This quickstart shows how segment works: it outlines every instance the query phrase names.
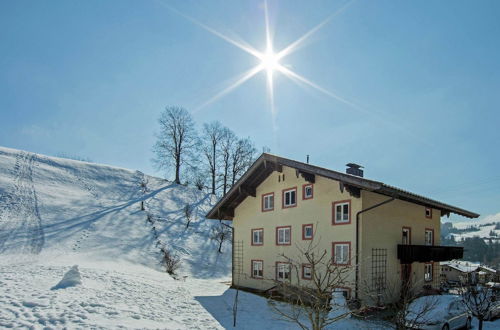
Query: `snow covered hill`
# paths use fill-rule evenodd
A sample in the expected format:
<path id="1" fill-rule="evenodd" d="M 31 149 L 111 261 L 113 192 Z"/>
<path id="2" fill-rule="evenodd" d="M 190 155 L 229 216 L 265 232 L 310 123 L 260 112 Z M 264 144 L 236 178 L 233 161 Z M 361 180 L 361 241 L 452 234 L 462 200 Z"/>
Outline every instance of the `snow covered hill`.
<path id="1" fill-rule="evenodd" d="M 108 166 L 46 156 L 0 147 L 0 254 L 23 254 L 23 258 L 32 258 L 36 255 L 49 255 L 51 259 L 61 255 L 74 254 L 92 260 L 124 260 L 145 265 L 159 271 L 160 251 L 158 241 L 182 258 L 181 273 L 194 277 L 226 277 L 229 273 L 229 246 L 224 247 L 227 251 L 221 256 L 217 251 L 217 243 L 210 239 L 210 231 L 217 222 L 205 220 L 203 216 L 211 205 L 210 195 L 135 171 Z M 194 208 L 193 221 L 187 229 L 183 209 L 188 204 Z M 141 211 L 140 201 L 144 201 L 145 210 Z"/>
<path id="2" fill-rule="evenodd" d="M 486 216 L 478 220 L 455 222 L 450 222 L 442 223 L 442 235 L 448 239 L 450 239 L 452 235 L 456 241 L 462 241 L 467 238 L 478 237 L 483 238 L 487 244 L 491 238 L 494 241 L 500 240 L 500 219 L 500 213 L 497 214 Z M 452 230 L 451 226 L 459 231 Z"/>
<path id="3" fill-rule="evenodd" d="M 220 224 L 203 218 L 212 203 L 210 195 L 135 171 L 108 166 L 52 157 L 0 147 L 0 327 L 78 327 L 109 328 L 119 327 L 186 328 L 187 323 L 196 328 L 218 328 L 220 324 L 197 303 L 193 295 L 178 283 L 198 283 L 196 279 L 205 279 L 217 283 L 228 280 L 230 273 L 231 248 L 229 243 L 224 245 L 222 254 L 218 253 L 218 243 L 210 239 L 212 228 Z M 176 281 L 166 274 L 160 263 L 162 245 L 182 259 L 178 276 L 184 281 Z M 79 265 L 83 285 L 55 291 L 51 290 L 74 264 Z M 187 229 L 183 210 L 188 203 L 193 209 L 193 219 Z M 218 284 L 222 293 L 228 285 Z M 146 209 L 141 211 L 141 201 Z"/>

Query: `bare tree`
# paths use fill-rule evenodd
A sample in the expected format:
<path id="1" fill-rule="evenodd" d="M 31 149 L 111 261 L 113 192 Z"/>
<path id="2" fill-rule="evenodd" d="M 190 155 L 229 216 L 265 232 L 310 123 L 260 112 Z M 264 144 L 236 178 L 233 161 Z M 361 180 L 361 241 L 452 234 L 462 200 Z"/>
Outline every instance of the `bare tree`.
<path id="1" fill-rule="evenodd" d="M 183 210 L 186 221 L 186 228 L 189 228 L 190 222 L 192 221 L 193 217 L 194 206 L 188 203 L 187 203 L 184 208 Z"/>
<path id="2" fill-rule="evenodd" d="M 343 287 L 348 284 L 347 279 L 352 271 L 351 266 L 335 265 L 326 250 L 320 250 L 317 244 L 312 242 L 305 247 L 298 247 L 300 256 L 296 259 L 281 255 L 285 262 L 289 265 L 290 273 L 294 273 L 294 279 L 286 279 L 276 282 L 276 288 L 281 298 L 290 304 L 285 306 L 272 302 L 270 304 L 274 312 L 283 319 L 296 324 L 303 329 L 312 329 L 316 330 L 323 329 L 335 322 L 349 316 L 351 313 L 345 304 L 345 300 L 339 299 L 336 293 L 339 287 Z M 306 282 L 301 280 L 304 276 L 308 278 Z"/>
<path id="3" fill-rule="evenodd" d="M 237 138 L 233 131 L 227 128 L 223 128 L 223 134 L 221 142 L 221 151 L 222 171 L 221 175 L 223 195 L 225 195 L 228 189 L 231 171 L 231 156 L 233 151 L 233 147 L 237 140 Z"/>
<path id="4" fill-rule="evenodd" d="M 245 138 L 243 139 L 239 139 L 235 144 L 231 153 L 231 186 L 234 186 L 235 183 L 246 170 L 250 167 L 254 160 L 254 157 L 256 150 L 249 138 Z"/>
<path id="5" fill-rule="evenodd" d="M 430 295 L 423 299 L 419 304 L 413 305 L 413 301 L 427 292 L 422 290 L 425 282 L 421 281 L 414 281 L 410 276 L 406 280 L 400 279 L 401 275 L 396 274 L 387 278 L 385 274 L 372 274 L 373 278 L 361 282 L 360 289 L 363 293 L 364 297 L 364 303 L 368 306 L 385 309 L 384 310 L 388 311 L 395 328 L 398 329 L 421 328 L 432 321 L 432 312 L 439 303 L 435 296 Z"/>
<path id="6" fill-rule="evenodd" d="M 482 330 L 483 326 L 483 321 L 490 319 L 491 315 L 491 310 L 497 303 L 498 299 L 500 299 L 498 292 L 496 292 L 489 288 L 484 287 L 480 285 L 471 284 L 467 284 L 459 287 L 459 293 L 464 304 L 467 310 L 475 317 L 479 320 L 479 330 Z"/>
<path id="7" fill-rule="evenodd" d="M 211 238 L 219 243 L 218 252 L 222 254 L 222 249 L 223 243 L 231 239 L 232 237 L 232 232 L 229 226 L 226 226 L 224 223 L 220 222 L 218 226 L 216 226 L 212 227 Z"/>
<path id="8" fill-rule="evenodd" d="M 216 183 L 218 168 L 218 163 L 220 159 L 220 148 L 221 140 L 224 134 L 224 128 L 219 121 L 215 121 L 209 124 L 204 124 L 203 129 L 202 140 L 203 138 L 202 147 L 202 151 L 205 158 L 207 162 L 207 169 L 210 174 L 211 184 L 210 188 L 212 194 L 216 194 Z"/>
<path id="9" fill-rule="evenodd" d="M 163 255 L 162 256 L 162 264 L 163 264 L 165 268 L 167 273 L 171 275 L 175 275 L 176 270 L 180 267 L 180 258 L 176 255 L 171 252 L 166 247 L 162 247 L 161 250 Z"/>
<path id="10" fill-rule="evenodd" d="M 157 141 L 153 149 L 156 156 L 154 161 L 158 168 L 162 168 L 167 169 L 173 166 L 175 171 L 175 183 L 181 184 L 180 175 L 181 166 L 189 160 L 196 145 L 196 132 L 194 126 L 194 122 L 191 116 L 187 110 L 181 107 L 171 106 L 165 109 L 161 114 L 159 119 L 160 131 L 157 137 Z"/>

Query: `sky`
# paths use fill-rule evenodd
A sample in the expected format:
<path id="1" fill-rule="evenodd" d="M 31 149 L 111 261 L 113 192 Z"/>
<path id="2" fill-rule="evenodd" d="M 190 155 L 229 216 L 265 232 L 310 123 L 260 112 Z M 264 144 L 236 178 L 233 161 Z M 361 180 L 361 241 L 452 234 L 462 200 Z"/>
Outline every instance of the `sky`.
<path id="1" fill-rule="evenodd" d="M 280 59 L 280 65 L 313 83 L 308 85 L 279 72 L 274 73 L 274 113 L 271 106 L 265 72 L 260 72 L 236 88 L 207 104 L 214 97 L 259 63 L 259 59 L 217 35 L 214 31 L 240 43 L 244 42 L 261 52 L 266 50 L 265 2 L 261 1 L 126 1 L 97 0 L 79 1 L 0 1 L 0 145 L 50 155 L 73 155 L 103 163 L 160 175 L 151 162 L 160 113 L 169 105 L 183 106 L 190 111 L 199 128 L 205 123 L 218 120 L 242 137 L 251 137 L 260 153 L 267 146 L 274 154 L 302 161 L 309 155 L 312 164 L 344 172 L 346 163 L 354 162 L 365 166 L 365 177 L 383 182 L 485 215 L 500 213 L 500 129 L 500 1 L 361 1 L 332 0 L 324 1 L 268 1 L 267 5 L 274 51 L 280 51 L 323 22 L 293 53 Z"/>

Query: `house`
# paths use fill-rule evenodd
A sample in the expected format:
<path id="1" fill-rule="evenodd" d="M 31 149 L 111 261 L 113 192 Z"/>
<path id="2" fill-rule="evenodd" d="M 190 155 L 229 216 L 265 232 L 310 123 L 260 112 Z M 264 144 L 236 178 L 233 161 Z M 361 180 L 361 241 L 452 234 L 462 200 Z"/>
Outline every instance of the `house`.
<path id="1" fill-rule="evenodd" d="M 477 277 L 480 265 L 478 263 L 474 263 L 466 261 L 456 260 L 446 261 L 440 263 L 441 272 L 440 276 L 441 282 L 458 285 L 463 285 L 471 283 L 477 283 L 478 279 Z"/>
<path id="2" fill-rule="evenodd" d="M 234 186 L 207 214 L 208 219 L 233 220 L 233 285 L 242 288 L 265 291 L 275 286 L 277 281 L 289 281 L 306 286 L 311 277 L 311 266 L 304 263 L 297 273 L 291 271 L 287 258 L 303 260 L 301 249 L 314 240 L 316 249 L 327 252 L 333 263 L 350 270 L 348 275 L 339 286 L 346 296 L 369 303 L 372 292 L 394 291 L 393 298 L 397 296 L 402 283 L 409 283 L 419 288 L 439 285 L 439 261 L 462 258 L 463 248 L 440 246 L 440 217 L 453 213 L 476 219 L 478 214 L 363 177 L 363 170 L 357 164 L 348 164 L 347 174 L 264 153 L 255 162 Z"/>
<path id="3" fill-rule="evenodd" d="M 441 270 L 441 281 L 454 284 L 475 284 L 479 283 L 484 285 L 489 282 L 498 282 L 498 272 L 493 268 L 477 263 L 459 260 L 440 262 Z"/>

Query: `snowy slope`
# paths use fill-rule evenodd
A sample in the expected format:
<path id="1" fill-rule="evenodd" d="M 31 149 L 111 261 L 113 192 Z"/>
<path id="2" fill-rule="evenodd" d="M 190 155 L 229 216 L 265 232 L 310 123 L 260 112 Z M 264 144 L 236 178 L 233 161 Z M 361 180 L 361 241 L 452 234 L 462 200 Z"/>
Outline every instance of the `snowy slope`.
<path id="1" fill-rule="evenodd" d="M 459 233 L 451 233 L 446 235 L 448 239 L 452 235 L 454 236 L 455 240 L 460 241 L 466 238 L 476 237 L 475 236 L 487 239 L 492 238 L 497 240 L 500 236 L 500 229 L 495 229 L 496 223 L 500 223 L 500 213 L 495 214 L 486 216 L 478 220 L 456 222 L 452 222 L 453 226 L 458 229 L 466 229 L 472 226 L 478 227 L 480 230 L 470 231 L 466 231 Z M 492 230 L 497 236 L 489 236 Z"/>
<path id="2" fill-rule="evenodd" d="M 211 229 L 216 223 L 203 218 L 211 203 L 210 196 L 199 191 L 146 175 L 140 172 L 108 166 L 45 156 L 6 148 L 0 148 L 0 254 L 22 253 L 24 258 L 56 258 L 61 255 L 74 254 L 80 259 L 99 260 L 122 260 L 141 264 L 159 270 L 160 253 L 152 229 L 153 225 L 159 235 L 158 239 L 183 259 L 181 273 L 194 277 L 228 277 L 230 270 L 230 246 L 225 246 L 226 254 L 220 255 L 217 251 L 217 243 L 209 239 Z M 189 228 L 185 228 L 183 209 L 187 203 L 194 206 L 194 219 Z M 154 225 L 146 221 L 148 214 L 155 220 Z M 145 203 L 145 211 L 140 210 L 140 201 Z M 140 184 L 146 184 L 145 190 Z"/>

